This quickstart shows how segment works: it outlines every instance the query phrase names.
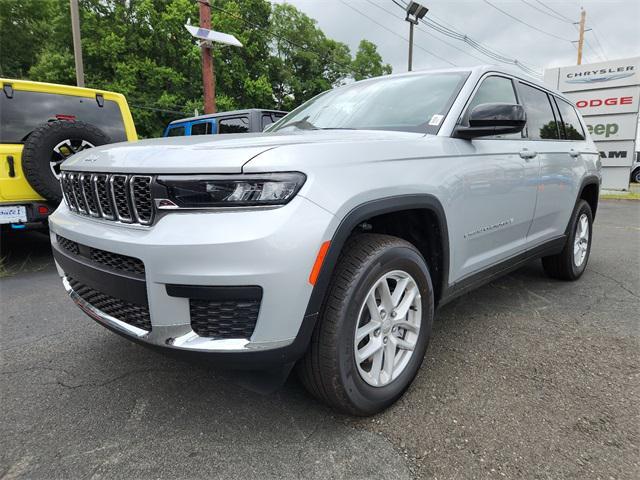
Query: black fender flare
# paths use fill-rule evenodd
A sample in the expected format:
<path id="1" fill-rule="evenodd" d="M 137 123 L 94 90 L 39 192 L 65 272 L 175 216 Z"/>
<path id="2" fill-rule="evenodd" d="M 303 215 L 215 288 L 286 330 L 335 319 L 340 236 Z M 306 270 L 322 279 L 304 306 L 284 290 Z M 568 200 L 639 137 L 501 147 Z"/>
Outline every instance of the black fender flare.
<path id="1" fill-rule="evenodd" d="M 598 191 L 598 195 L 596 197 L 596 206 L 598 202 L 601 183 L 601 178 L 594 174 L 588 174 L 582 179 L 576 200 L 576 204 L 582 197 L 582 195 L 586 187 L 591 185 L 595 185 Z M 592 212 L 594 220 L 595 218 L 597 208 Z"/>
<path id="2" fill-rule="evenodd" d="M 346 241 L 357 226 L 370 218 L 380 215 L 404 210 L 427 209 L 433 212 L 436 216 L 442 239 L 442 259 L 441 292 L 445 291 L 448 285 L 449 261 L 449 241 L 448 228 L 444 209 L 440 201 L 434 196 L 430 194 L 409 194 L 382 198 L 363 203 L 352 209 L 341 221 L 332 238 L 318 277 L 310 297 L 302 324 L 296 337 L 293 348 L 301 356 L 306 351 L 323 303 L 327 293 L 330 281 L 342 250 Z"/>

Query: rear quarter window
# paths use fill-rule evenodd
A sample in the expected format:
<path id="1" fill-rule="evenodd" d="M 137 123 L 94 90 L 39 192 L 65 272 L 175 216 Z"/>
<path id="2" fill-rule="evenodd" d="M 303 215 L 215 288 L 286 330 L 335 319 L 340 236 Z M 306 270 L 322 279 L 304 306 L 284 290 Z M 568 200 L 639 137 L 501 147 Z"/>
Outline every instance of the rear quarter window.
<path id="1" fill-rule="evenodd" d="M 105 99 L 101 108 L 94 97 L 84 97 L 17 90 L 14 90 L 12 99 L 0 92 L 0 143 L 22 143 L 32 131 L 43 124 L 56 119 L 72 118 L 93 125 L 109 136 L 112 142 L 119 142 L 127 140 L 123 118 L 119 106 L 116 102 Z"/>
<path id="2" fill-rule="evenodd" d="M 556 98 L 556 103 L 558 107 L 562 121 L 560 123 L 561 131 L 563 134 L 563 138 L 570 140 L 585 140 L 585 134 L 577 113 L 572 105 L 562 99 Z"/>

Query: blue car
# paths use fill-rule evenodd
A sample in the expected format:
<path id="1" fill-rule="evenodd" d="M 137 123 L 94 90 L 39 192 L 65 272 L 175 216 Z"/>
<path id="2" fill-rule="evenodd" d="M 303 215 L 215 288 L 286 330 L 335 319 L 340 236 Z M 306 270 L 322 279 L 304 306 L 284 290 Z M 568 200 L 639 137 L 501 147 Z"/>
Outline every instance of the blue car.
<path id="1" fill-rule="evenodd" d="M 277 121 L 281 118 L 285 116 L 287 112 L 274 110 L 252 109 L 245 109 L 204 115 L 176 120 L 171 122 L 166 128 L 163 135 L 165 137 L 198 135 L 234 133 L 262 132 L 266 126 Z"/>

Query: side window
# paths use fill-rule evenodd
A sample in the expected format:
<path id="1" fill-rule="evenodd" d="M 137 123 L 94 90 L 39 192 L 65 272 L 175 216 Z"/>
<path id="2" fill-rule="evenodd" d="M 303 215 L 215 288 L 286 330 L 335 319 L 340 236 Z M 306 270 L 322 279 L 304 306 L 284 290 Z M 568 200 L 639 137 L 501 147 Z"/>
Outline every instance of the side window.
<path id="1" fill-rule="evenodd" d="M 489 103 L 508 103 L 513 104 L 518 103 L 514 88 L 511 80 L 504 77 L 492 76 L 485 79 L 479 87 L 467 108 L 463 120 L 463 124 L 468 126 L 468 117 L 473 108 L 480 104 Z"/>
<path id="2" fill-rule="evenodd" d="M 245 133 L 249 131 L 249 121 L 248 117 L 237 117 L 224 119 L 219 120 L 219 133 Z"/>
<path id="3" fill-rule="evenodd" d="M 490 76 L 485 79 L 475 93 L 471 101 L 467 107 L 466 111 L 462 119 L 462 125 L 468 126 L 468 118 L 473 108 L 480 104 L 489 103 L 502 103 L 517 104 L 518 102 L 513 83 L 509 78 L 497 76 Z M 496 138 L 523 138 L 521 133 L 514 134 L 484 137 L 485 139 Z"/>
<path id="4" fill-rule="evenodd" d="M 562 121 L 560 123 L 561 130 L 564 138 L 568 140 L 585 140 L 585 134 L 577 113 L 572 105 L 562 99 L 556 98 L 556 103 L 558 107 Z"/>
<path id="5" fill-rule="evenodd" d="M 549 98 L 546 92 L 523 83 L 519 83 L 519 89 L 526 113 L 527 119 L 527 132 L 529 140 L 552 139 L 559 139 L 558 123 L 555 118 Z"/>
<path id="6" fill-rule="evenodd" d="M 261 124 L 261 128 L 264 130 L 265 127 L 273 123 L 279 119 L 280 118 L 282 118 L 282 116 L 276 116 L 276 115 L 272 113 L 268 114 L 264 113 L 262 115 Z"/>
<path id="7" fill-rule="evenodd" d="M 210 134 L 211 132 L 211 126 L 210 122 L 199 122 L 201 123 L 196 123 L 192 124 L 191 131 L 191 135 L 203 135 Z"/>
<path id="8" fill-rule="evenodd" d="M 171 127 L 168 132 L 168 136 L 170 137 L 183 136 L 185 135 L 185 127 L 183 126 L 179 126 L 177 127 Z"/>

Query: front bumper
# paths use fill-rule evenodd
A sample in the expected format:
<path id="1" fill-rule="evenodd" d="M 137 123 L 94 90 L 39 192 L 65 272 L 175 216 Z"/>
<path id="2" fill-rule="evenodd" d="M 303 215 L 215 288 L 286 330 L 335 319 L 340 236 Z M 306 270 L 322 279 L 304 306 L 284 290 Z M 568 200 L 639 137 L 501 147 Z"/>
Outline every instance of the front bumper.
<path id="1" fill-rule="evenodd" d="M 139 343 L 171 350 L 202 353 L 235 363 L 283 363 L 293 360 L 304 352 L 314 318 L 304 318 L 312 289 L 308 277 L 320 245 L 330 235 L 329 228 L 333 219 L 332 215 L 306 199 L 298 197 L 282 208 L 259 210 L 207 212 L 175 212 L 161 217 L 153 227 L 141 228 L 119 225 L 74 214 L 63 205 L 50 217 L 51 238 L 57 265 L 66 290 L 79 307 L 100 324 Z M 191 327 L 190 298 L 171 295 L 167 288 L 173 285 L 201 287 L 257 286 L 263 291 L 255 328 L 250 338 L 212 338 L 199 336 Z M 139 328 L 96 308 L 73 289 L 69 281 L 70 275 L 76 280 L 86 281 L 97 289 L 110 283 L 118 297 L 132 295 L 143 284 L 151 322 L 151 330 Z M 58 243 L 58 235 L 81 245 L 140 259 L 144 264 L 143 279 L 126 278 L 70 257 Z"/>

